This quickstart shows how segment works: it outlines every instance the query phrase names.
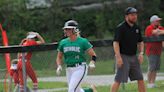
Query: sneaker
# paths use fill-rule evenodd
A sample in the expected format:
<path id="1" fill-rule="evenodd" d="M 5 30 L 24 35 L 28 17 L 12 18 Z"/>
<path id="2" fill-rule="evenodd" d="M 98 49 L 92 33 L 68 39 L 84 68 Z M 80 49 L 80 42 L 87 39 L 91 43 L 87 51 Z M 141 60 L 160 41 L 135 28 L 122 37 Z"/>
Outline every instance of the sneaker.
<path id="1" fill-rule="evenodd" d="M 92 88 L 93 92 L 97 92 L 96 87 L 95 85 L 91 85 L 91 90 Z"/>
<path id="2" fill-rule="evenodd" d="M 158 86 L 155 84 L 153 84 L 153 88 L 156 88 Z"/>
<path id="3" fill-rule="evenodd" d="M 155 88 L 157 86 L 154 84 L 147 84 L 147 88 Z"/>

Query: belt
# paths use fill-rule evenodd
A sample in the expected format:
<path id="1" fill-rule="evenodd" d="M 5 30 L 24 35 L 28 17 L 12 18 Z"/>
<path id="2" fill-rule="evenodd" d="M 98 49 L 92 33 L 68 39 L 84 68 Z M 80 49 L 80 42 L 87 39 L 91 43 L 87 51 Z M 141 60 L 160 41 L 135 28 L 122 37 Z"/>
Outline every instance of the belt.
<path id="1" fill-rule="evenodd" d="M 67 64 L 67 67 L 77 67 L 81 65 L 86 65 L 86 63 L 84 62 L 79 62 L 81 63 L 71 64 Z"/>

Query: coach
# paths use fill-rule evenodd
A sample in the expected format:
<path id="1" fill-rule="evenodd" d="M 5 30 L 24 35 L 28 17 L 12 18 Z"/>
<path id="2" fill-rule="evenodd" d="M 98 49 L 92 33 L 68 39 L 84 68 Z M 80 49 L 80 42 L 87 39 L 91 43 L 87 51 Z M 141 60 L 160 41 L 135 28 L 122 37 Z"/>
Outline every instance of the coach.
<path id="1" fill-rule="evenodd" d="M 116 59 L 117 69 L 116 75 L 115 77 L 115 81 L 112 86 L 111 91 L 112 92 L 117 92 L 121 82 L 125 83 L 128 81 L 128 77 L 129 77 L 131 81 L 136 80 L 138 81 L 138 88 L 139 92 L 145 92 L 145 88 L 144 84 L 143 77 L 141 70 L 140 65 L 143 61 L 143 57 L 144 45 L 143 40 L 141 35 L 141 31 L 139 27 L 136 25 L 137 19 L 137 9 L 136 9 L 132 7 L 128 7 L 125 11 L 125 21 L 118 25 L 118 26 L 115 32 L 114 40 L 113 45 Z M 136 54 L 136 52 L 137 54 L 137 46 L 139 51 L 138 58 Z"/>

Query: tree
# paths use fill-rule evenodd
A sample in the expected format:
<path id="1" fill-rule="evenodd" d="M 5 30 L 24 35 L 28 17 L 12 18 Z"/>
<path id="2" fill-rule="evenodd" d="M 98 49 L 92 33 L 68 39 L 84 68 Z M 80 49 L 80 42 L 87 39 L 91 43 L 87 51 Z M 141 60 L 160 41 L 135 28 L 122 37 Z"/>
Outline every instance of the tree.
<path id="1" fill-rule="evenodd" d="M 159 7 L 161 11 L 164 11 L 164 0 L 160 0 L 160 4 Z"/>

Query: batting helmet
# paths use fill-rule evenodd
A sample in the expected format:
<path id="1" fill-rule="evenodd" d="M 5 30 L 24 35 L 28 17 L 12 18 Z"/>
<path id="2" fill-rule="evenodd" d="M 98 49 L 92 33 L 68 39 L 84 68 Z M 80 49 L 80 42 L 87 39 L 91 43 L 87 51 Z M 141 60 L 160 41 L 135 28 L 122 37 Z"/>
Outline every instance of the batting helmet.
<path id="1" fill-rule="evenodd" d="M 79 32 L 78 25 L 78 23 L 74 20 L 70 20 L 68 21 L 64 24 L 63 30 L 64 29 L 69 28 L 73 28 L 76 33 Z"/>

